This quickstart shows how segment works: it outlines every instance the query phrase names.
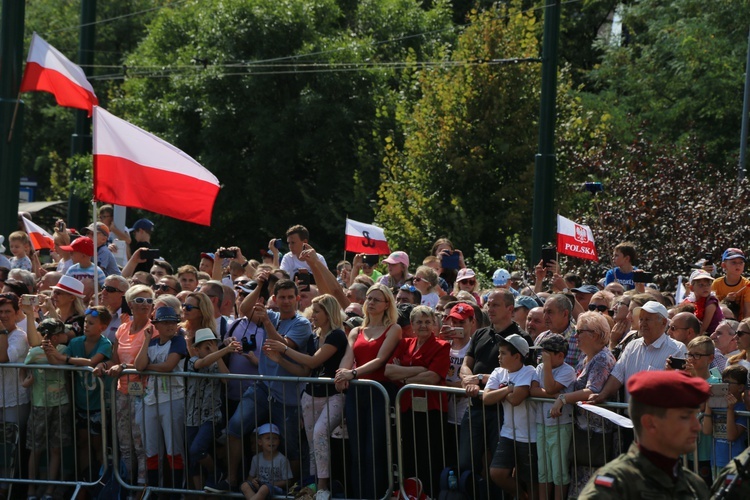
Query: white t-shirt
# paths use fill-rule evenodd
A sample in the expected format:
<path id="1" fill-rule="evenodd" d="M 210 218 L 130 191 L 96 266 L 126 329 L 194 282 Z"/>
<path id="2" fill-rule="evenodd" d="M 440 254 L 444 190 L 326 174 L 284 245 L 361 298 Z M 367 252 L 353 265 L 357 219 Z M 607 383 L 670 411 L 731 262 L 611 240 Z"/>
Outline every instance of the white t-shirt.
<path id="1" fill-rule="evenodd" d="M 529 443 L 536 443 L 536 403 L 529 401 L 525 401 L 514 407 L 507 399 L 502 402 L 504 413 L 503 423 L 500 436 L 520 442 Z M 513 384 L 517 387 L 530 387 L 532 381 L 536 378 L 536 373 L 533 367 L 525 365 L 520 369 L 512 373 L 503 368 L 495 368 L 490 375 L 486 385 L 486 389 L 496 389 Z"/>
<path id="2" fill-rule="evenodd" d="M 469 404 L 469 399 L 466 395 L 459 396 L 455 394 L 450 394 L 448 401 L 447 417 L 449 423 L 459 425 Z M 460 349 L 450 348 L 450 361 L 451 365 L 445 381 L 454 382 L 460 381 L 460 370 L 465 356 L 471 344 L 471 339 Z"/>
<path id="3" fill-rule="evenodd" d="M 427 294 L 422 296 L 421 305 L 424 305 L 434 309 L 437 305 L 439 301 L 439 296 L 434 292 Z"/>
<path id="4" fill-rule="evenodd" d="M 251 459 L 251 466 L 249 471 L 249 475 L 258 479 L 261 484 L 266 484 L 278 482 L 278 481 L 291 479 L 293 475 L 288 459 L 281 453 L 277 453 L 270 462 L 264 457 L 262 453 L 258 453 Z"/>
<path id="5" fill-rule="evenodd" d="M 5 407 L 11 407 L 23 404 L 29 403 L 29 395 L 28 390 L 20 385 L 19 380 L 19 370 L 16 368 L 0 368 L 0 406 Z M 27 336 L 25 332 L 17 328 L 8 335 L 8 348 L 7 352 L 10 363 L 23 363 L 29 351 L 29 346 L 27 340 Z"/>
<path id="6" fill-rule="evenodd" d="M 288 273 L 293 281 L 295 276 L 298 269 L 302 268 L 306 269 L 311 272 L 313 272 L 306 262 L 300 260 L 290 252 L 289 252 L 284 255 L 280 265 L 280 268 Z M 327 264 L 323 256 L 317 253 L 319 259 L 326 268 Z"/>
<path id="7" fill-rule="evenodd" d="M 570 424 L 572 421 L 572 404 L 563 405 L 562 414 L 559 418 L 548 417 L 549 413 L 555 401 L 548 403 L 543 403 L 537 408 L 536 423 L 548 426 L 555 426 L 559 424 Z M 561 366 L 552 369 L 553 380 L 562 384 L 565 388 L 560 392 L 565 393 L 570 392 L 577 377 L 575 368 L 564 362 Z M 543 363 L 536 367 L 536 379 L 539 383 L 541 388 L 545 388 L 544 383 L 544 367 Z"/>

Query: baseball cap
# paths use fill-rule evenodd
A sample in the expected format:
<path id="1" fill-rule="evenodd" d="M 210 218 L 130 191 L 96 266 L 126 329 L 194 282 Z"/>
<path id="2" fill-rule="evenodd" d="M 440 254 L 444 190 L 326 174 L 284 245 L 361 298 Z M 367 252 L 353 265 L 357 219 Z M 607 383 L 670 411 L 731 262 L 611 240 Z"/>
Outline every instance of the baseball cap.
<path id="1" fill-rule="evenodd" d="M 93 240 L 88 237 L 79 237 L 72 242 L 71 245 L 63 246 L 60 247 L 62 250 L 70 252 L 78 252 L 82 253 L 87 256 L 92 257 L 94 254 L 94 247 Z"/>
<path id="2" fill-rule="evenodd" d="M 705 271 L 701 269 L 692 272 L 690 276 L 690 283 L 692 283 L 697 280 L 706 279 L 713 281 L 713 277 L 708 273 Z"/>
<path id="3" fill-rule="evenodd" d="M 515 304 L 514 309 L 516 309 L 520 307 L 524 307 L 530 310 L 534 308 L 539 306 L 536 300 L 531 297 L 523 295 L 519 295 L 515 300 Z"/>
<path id="4" fill-rule="evenodd" d="M 151 323 L 167 322 L 171 322 L 176 323 L 180 321 L 180 317 L 177 313 L 172 307 L 167 306 L 156 309 L 154 318 Z"/>
<path id="5" fill-rule="evenodd" d="M 562 335 L 553 333 L 546 336 L 539 346 L 543 349 L 550 352 L 559 353 L 563 353 L 567 354 L 569 346 L 568 342 Z"/>
<path id="6" fill-rule="evenodd" d="M 402 251 L 397 251 L 392 253 L 385 259 L 382 261 L 388 264 L 402 264 L 408 268 L 409 264 L 409 257 L 407 253 Z"/>
<path id="7" fill-rule="evenodd" d="M 504 338 L 501 338 L 500 341 L 511 345 L 520 352 L 523 357 L 527 355 L 529 351 L 529 345 L 524 338 L 517 334 L 511 334 Z"/>
<path id="8" fill-rule="evenodd" d="M 343 323 L 350 328 L 354 328 L 362 325 L 363 321 L 363 319 L 364 318 L 355 316 L 349 318 Z"/>
<path id="9" fill-rule="evenodd" d="M 62 321 L 50 318 L 47 318 L 40 323 L 37 327 L 37 331 L 44 336 L 52 335 L 65 332 L 65 325 Z"/>
<path id="10" fill-rule="evenodd" d="M 208 340 L 212 340 L 216 341 L 217 340 L 216 336 L 212 330 L 208 328 L 203 328 L 196 331 L 194 340 L 194 344 L 198 344 L 204 341 Z"/>
<path id="11" fill-rule="evenodd" d="M 627 380 L 627 390 L 631 397 L 641 403 L 662 408 L 697 408 L 709 398 L 710 385 L 700 377 L 692 377 L 681 371 L 674 370 L 670 371 L 663 371 L 643 371 L 635 374 Z"/>
<path id="12" fill-rule="evenodd" d="M 473 318 L 475 314 L 473 307 L 468 304 L 460 303 L 453 306 L 446 318 L 450 317 L 460 321 L 463 321 L 470 318 Z"/>
<path id="13" fill-rule="evenodd" d="M 97 221 L 96 226 L 97 231 L 107 236 L 109 236 L 110 232 L 109 227 L 103 223 Z M 87 230 L 92 233 L 94 232 L 94 224 L 92 223 L 91 225 L 87 226 Z"/>
<path id="14" fill-rule="evenodd" d="M 577 292 L 587 294 L 593 294 L 599 291 L 598 287 L 594 285 L 590 285 L 586 284 L 571 290 L 573 292 Z"/>
<path id="15" fill-rule="evenodd" d="M 266 423 L 258 427 L 257 432 L 258 436 L 270 433 L 280 435 L 280 431 L 278 427 L 274 424 L 270 423 Z"/>
<path id="16" fill-rule="evenodd" d="M 206 252 L 204 252 L 200 254 L 201 259 L 204 258 L 210 259 L 212 262 L 215 260 L 215 256 L 214 253 Z"/>
<path id="17" fill-rule="evenodd" d="M 723 252 L 722 257 L 722 261 L 731 260 L 737 258 L 741 258 L 744 262 L 746 259 L 743 251 L 737 248 L 729 248 Z"/>
<path id="18" fill-rule="evenodd" d="M 461 281 L 473 278 L 475 278 L 475 273 L 472 269 L 468 268 L 463 268 L 458 271 L 456 281 Z"/>
<path id="19" fill-rule="evenodd" d="M 668 312 L 665 306 L 656 301 L 652 300 L 647 302 L 640 308 L 636 308 L 649 313 L 658 314 L 662 316 L 663 318 L 668 319 Z"/>
<path id="20" fill-rule="evenodd" d="M 144 218 L 137 220 L 134 224 L 132 228 L 134 230 L 142 229 L 150 233 L 154 228 L 154 223 L 148 219 Z"/>
<path id="21" fill-rule="evenodd" d="M 510 279 L 510 274 L 507 270 L 503 269 L 498 269 L 493 273 L 492 282 L 493 280 L 493 285 L 498 287 L 506 285 Z"/>

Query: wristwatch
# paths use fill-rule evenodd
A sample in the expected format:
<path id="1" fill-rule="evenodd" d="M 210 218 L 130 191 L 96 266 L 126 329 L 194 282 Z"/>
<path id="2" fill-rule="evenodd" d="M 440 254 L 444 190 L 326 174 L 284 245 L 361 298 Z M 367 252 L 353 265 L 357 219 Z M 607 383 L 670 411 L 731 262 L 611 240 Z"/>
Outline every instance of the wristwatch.
<path id="1" fill-rule="evenodd" d="M 9 335 L 9 330 L 5 329 L 0 329 L 0 335 Z"/>
<path id="2" fill-rule="evenodd" d="M 353 369 L 352 371 L 353 379 L 356 379 L 358 375 L 358 373 L 356 369 Z"/>
<path id="3" fill-rule="evenodd" d="M 567 403 L 566 399 L 565 394 L 560 394 L 558 397 L 558 398 L 563 404 L 567 404 Z"/>
<path id="4" fill-rule="evenodd" d="M 247 261 L 243 264 L 240 265 L 244 268 L 246 268 L 248 266 L 249 262 L 249 260 L 245 260 Z"/>
<path id="5" fill-rule="evenodd" d="M 484 374 L 478 374 L 477 377 L 479 383 L 481 384 L 484 378 Z"/>

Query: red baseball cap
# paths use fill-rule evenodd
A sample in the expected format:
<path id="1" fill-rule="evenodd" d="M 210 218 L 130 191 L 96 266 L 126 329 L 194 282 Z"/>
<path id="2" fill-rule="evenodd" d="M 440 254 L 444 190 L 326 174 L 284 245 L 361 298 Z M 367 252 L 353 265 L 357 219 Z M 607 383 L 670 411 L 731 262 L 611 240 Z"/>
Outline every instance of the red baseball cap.
<path id="1" fill-rule="evenodd" d="M 94 245 L 92 239 L 88 237 L 79 237 L 72 242 L 71 245 L 65 246 L 60 246 L 61 250 L 72 252 L 78 252 L 82 253 L 87 256 L 93 257 L 94 253 Z"/>
<path id="2" fill-rule="evenodd" d="M 474 317 L 474 310 L 472 306 L 468 304 L 464 303 L 459 303 L 454 306 L 446 317 L 449 317 L 461 321 Z"/>

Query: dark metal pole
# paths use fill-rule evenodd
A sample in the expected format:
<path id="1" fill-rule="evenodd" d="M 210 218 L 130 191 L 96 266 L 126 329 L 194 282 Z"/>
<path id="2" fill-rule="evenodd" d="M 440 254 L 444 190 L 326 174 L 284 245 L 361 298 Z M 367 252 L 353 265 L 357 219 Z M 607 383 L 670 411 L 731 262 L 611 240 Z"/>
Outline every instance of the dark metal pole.
<path id="1" fill-rule="evenodd" d="M 555 232 L 555 212 L 554 201 L 556 157 L 554 147 L 556 103 L 558 48 L 560 21 L 560 0 L 547 0 L 545 6 L 542 57 L 542 79 L 538 152 L 535 157 L 535 178 L 533 208 L 531 264 L 535 266 L 541 257 L 541 249 L 544 244 L 553 241 Z"/>
<path id="2" fill-rule="evenodd" d="M 87 76 L 91 75 L 94 58 L 95 27 L 94 23 L 96 18 L 96 0 L 82 0 L 81 7 L 81 22 L 79 48 L 78 61 Z M 91 121 L 87 116 L 87 112 L 82 110 L 76 110 L 76 118 L 75 131 L 71 138 L 71 156 L 90 153 L 92 149 Z M 68 223 L 70 227 L 80 228 L 87 224 L 89 200 L 83 200 L 74 195 L 71 190 L 68 207 Z M 71 171 L 71 180 L 77 180 L 78 173 Z"/>
<path id="3" fill-rule="evenodd" d="M 740 182 L 744 179 L 746 170 L 746 157 L 748 133 L 748 115 L 750 111 L 750 33 L 749 31 L 748 39 L 748 43 L 745 78 L 744 95 L 741 125 L 741 132 L 740 153 L 738 175 L 738 181 Z"/>
<path id="4" fill-rule="evenodd" d="M 23 103 L 19 101 L 18 93 L 22 77 L 24 21 L 25 17 L 25 2 L 16 0 L 3 0 L 0 28 L 0 233 L 6 237 L 18 228 L 17 218 L 19 198 L 21 159 L 21 151 L 23 143 Z M 15 109 L 17 110 L 12 138 L 8 140 Z"/>

